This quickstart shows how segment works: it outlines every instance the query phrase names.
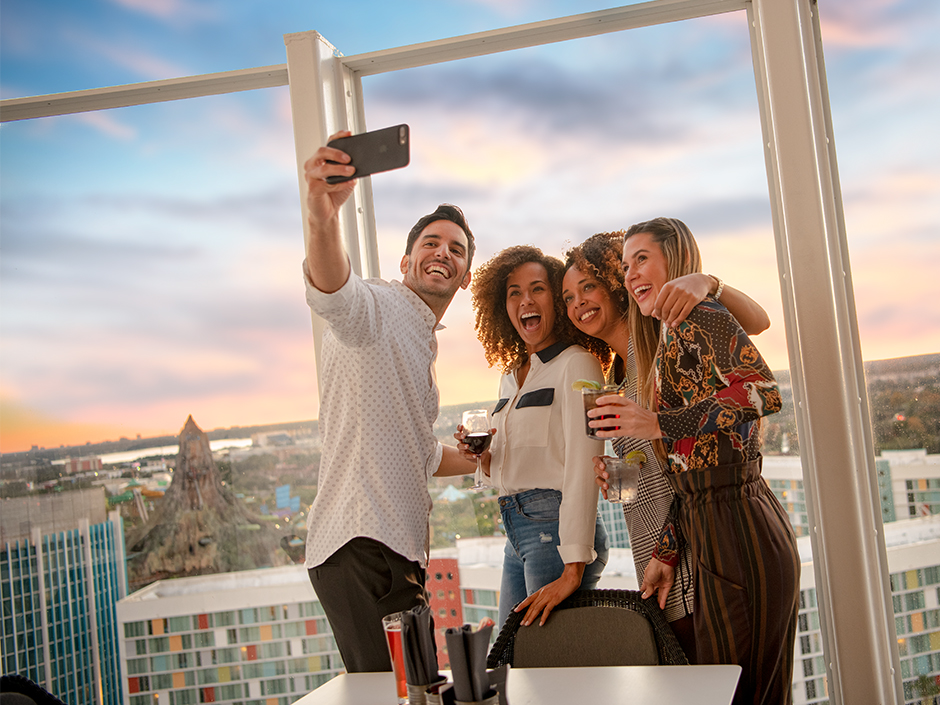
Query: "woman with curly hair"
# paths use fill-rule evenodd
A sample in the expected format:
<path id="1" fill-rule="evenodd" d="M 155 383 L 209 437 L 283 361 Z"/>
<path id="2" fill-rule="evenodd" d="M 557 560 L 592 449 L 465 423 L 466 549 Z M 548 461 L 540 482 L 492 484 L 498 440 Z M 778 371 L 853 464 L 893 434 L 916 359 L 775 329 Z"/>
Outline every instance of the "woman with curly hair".
<path id="1" fill-rule="evenodd" d="M 472 281 L 475 327 L 489 364 L 502 370 L 498 401 L 492 415 L 496 430 L 490 450 L 482 455 L 492 485 L 500 490 L 499 505 L 507 535 L 499 605 L 500 626 L 513 608 L 526 611 L 522 624 L 529 625 L 540 615 L 543 624 L 554 607 L 576 590 L 595 588 L 607 560 L 607 534 L 596 512 L 597 494 L 591 459 L 602 451 L 602 443 L 585 435 L 582 398 L 572 385 L 579 380 L 599 381 L 604 377 L 597 357 L 576 343 L 599 344 L 576 331 L 556 294 L 564 272 L 562 262 L 529 245 L 505 249 L 475 271 Z M 469 447 L 461 441 L 459 449 L 469 456 Z M 462 428 L 455 437 L 462 441 Z"/>
<path id="2" fill-rule="evenodd" d="M 733 703 L 789 703 L 799 597 L 800 558 L 788 516 L 761 476 L 760 419 L 781 409 L 781 398 L 773 374 L 743 329 L 720 301 L 712 297 L 697 305 L 678 327 L 661 326 L 654 317 L 655 303 L 669 281 L 701 269 L 698 247 L 686 224 L 671 218 L 658 218 L 632 226 L 624 235 L 623 266 L 626 286 L 635 304 L 630 315 L 630 331 L 636 350 L 641 405 L 622 397 L 602 396 L 589 416 L 616 414 L 616 427 L 609 418 L 590 421 L 601 437 L 629 436 L 652 440 L 673 490 L 679 498 L 678 526 L 689 542 L 692 558 L 695 609 L 693 616 L 698 663 L 738 664 L 743 668 Z"/>
<path id="3" fill-rule="evenodd" d="M 676 545 L 673 519 L 670 515 L 675 496 L 663 474 L 662 467 L 649 441 L 621 436 L 612 439 L 613 449 L 620 458 L 633 451 L 641 451 L 646 458 L 640 472 L 637 501 L 622 505 L 637 574 L 644 599 L 657 593 L 658 601 L 691 663 L 695 663 L 695 643 L 692 620 L 693 598 L 689 544 Z M 596 234 L 565 253 L 565 271 L 561 295 L 569 319 L 583 333 L 603 342 L 603 349 L 593 346 L 607 369 L 606 384 L 618 384 L 629 398 L 637 400 L 637 369 L 628 321 L 630 297 L 624 283 L 622 268 L 623 231 Z M 717 295 L 749 333 L 758 334 L 769 326 L 769 317 L 759 305 L 741 292 L 725 286 L 716 278 L 706 274 L 694 273 L 669 281 L 660 295 L 660 316 L 674 325 L 680 323 L 692 308 L 710 295 Z M 600 485 L 606 496 L 607 485 L 602 482 L 607 473 L 599 463 Z"/>

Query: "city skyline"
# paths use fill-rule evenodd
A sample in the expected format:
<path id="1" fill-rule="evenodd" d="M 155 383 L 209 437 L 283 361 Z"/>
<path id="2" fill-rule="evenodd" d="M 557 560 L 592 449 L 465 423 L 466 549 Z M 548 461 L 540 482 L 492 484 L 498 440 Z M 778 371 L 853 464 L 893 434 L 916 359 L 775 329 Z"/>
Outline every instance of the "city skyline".
<path id="1" fill-rule="evenodd" d="M 175 435 L 189 413 L 206 429 L 318 418 L 311 328 L 300 276 L 301 228 L 287 88 L 277 89 L 6 124 L 0 128 L 0 219 L 4 252 L 0 265 L 0 452 L 131 436 Z M 405 234 L 416 218 L 446 200 L 463 206 L 478 240 L 477 266 L 508 244 L 534 243 L 556 256 L 595 231 L 617 229 L 658 214 L 681 216 L 699 237 L 706 268 L 764 305 L 774 323 L 756 342 L 774 370 L 788 365 L 752 66 L 743 12 L 365 78 L 366 116 L 370 129 L 406 121 L 414 134 L 411 167 L 373 178 L 382 275 L 396 278 Z M 931 269 L 940 256 L 940 148 L 932 126 L 940 101 L 934 84 L 940 57 L 933 38 L 940 26 L 937 7 L 908 0 L 832 0 L 819 6 L 863 357 L 871 361 L 940 351 L 940 284 Z M 3 99 L 285 63 L 282 34 L 316 29 L 347 55 L 603 9 L 580 1 L 412 3 L 407 9 L 366 1 L 354 16 L 341 6 L 287 2 L 271 8 L 216 2 L 102 0 L 82 5 L 3 0 L 0 28 Z M 473 331 L 470 295 L 461 291 L 443 320 L 437 373 L 444 406 L 494 397 L 499 371 L 487 368 Z"/>

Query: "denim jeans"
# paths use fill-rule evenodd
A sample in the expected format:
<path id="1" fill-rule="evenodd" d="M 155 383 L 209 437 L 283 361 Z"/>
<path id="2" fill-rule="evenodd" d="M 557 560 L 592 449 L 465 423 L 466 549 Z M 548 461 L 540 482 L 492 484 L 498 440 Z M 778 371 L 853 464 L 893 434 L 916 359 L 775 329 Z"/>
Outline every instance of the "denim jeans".
<path id="1" fill-rule="evenodd" d="M 558 551 L 559 509 L 563 497 L 560 491 L 546 489 L 535 489 L 512 495 L 498 497 L 504 528 L 507 534 L 499 602 L 499 628 L 503 624 L 513 608 L 528 596 L 561 576 L 564 564 Z M 594 589 L 608 560 L 608 539 L 601 517 L 597 515 L 593 545 L 598 557 L 585 567 L 580 589 Z"/>

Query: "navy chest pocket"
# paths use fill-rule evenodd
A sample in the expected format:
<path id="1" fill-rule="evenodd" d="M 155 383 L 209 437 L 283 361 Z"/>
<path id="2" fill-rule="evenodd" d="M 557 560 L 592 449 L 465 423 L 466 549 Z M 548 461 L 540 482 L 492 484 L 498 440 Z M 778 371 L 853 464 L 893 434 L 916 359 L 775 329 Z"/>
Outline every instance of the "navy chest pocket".
<path id="1" fill-rule="evenodd" d="M 553 402 L 555 388 L 545 388 L 544 389 L 534 390 L 523 395 L 516 404 L 516 408 L 520 409 L 528 407 L 550 407 Z"/>

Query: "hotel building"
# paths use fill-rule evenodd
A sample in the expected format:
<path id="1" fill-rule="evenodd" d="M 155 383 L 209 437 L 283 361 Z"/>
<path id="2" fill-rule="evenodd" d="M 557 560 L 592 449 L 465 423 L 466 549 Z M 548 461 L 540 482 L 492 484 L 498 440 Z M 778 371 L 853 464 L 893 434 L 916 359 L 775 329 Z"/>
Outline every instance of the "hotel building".
<path id="1" fill-rule="evenodd" d="M 70 705 L 117 705 L 124 700 L 118 650 L 119 637 L 115 605 L 127 592 L 123 523 L 117 511 L 107 514 L 103 488 L 96 488 L 56 494 L 4 499 L 0 513 L 0 595 L 2 599 L 2 618 L 0 622 L 0 672 L 25 676 Z"/>

